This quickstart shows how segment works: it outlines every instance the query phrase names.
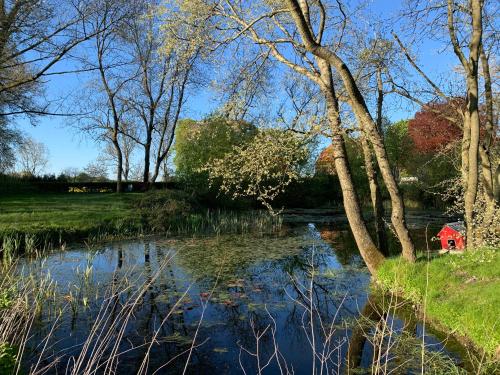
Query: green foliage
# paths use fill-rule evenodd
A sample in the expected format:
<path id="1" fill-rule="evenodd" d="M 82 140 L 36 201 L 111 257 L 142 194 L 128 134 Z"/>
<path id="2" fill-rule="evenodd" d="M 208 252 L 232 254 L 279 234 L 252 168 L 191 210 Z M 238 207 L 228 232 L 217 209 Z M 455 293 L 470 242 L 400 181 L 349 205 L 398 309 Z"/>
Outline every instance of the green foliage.
<path id="1" fill-rule="evenodd" d="M 196 186 L 206 186 L 207 173 L 201 171 L 202 167 L 211 161 L 215 159 L 223 157 L 226 153 L 232 150 L 233 146 L 241 145 L 251 140 L 256 135 L 256 128 L 252 124 L 241 121 L 232 121 L 227 119 L 216 117 L 212 117 L 202 121 L 186 120 L 180 121 L 177 127 L 176 132 L 175 154 L 174 163 L 176 167 L 176 174 L 185 181 Z"/>
<path id="2" fill-rule="evenodd" d="M 275 129 L 260 130 L 252 140 L 242 145 L 236 145 L 222 157 L 207 163 L 203 170 L 209 171 L 209 178 L 211 185 L 220 183 L 220 190 L 234 198 L 243 197 L 254 197 L 272 212 L 271 202 L 293 182 L 299 180 L 301 176 L 301 169 L 308 159 L 309 152 L 303 139 L 299 138 L 296 134 Z"/>
<path id="3" fill-rule="evenodd" d="M 321 174 L 317 174 L 313 176 L 307 176 L 291 183 L 284 192 L 279 195 L 274 202 L 277 207 L 294 208 L 310 208 L 333 207 L 341 206 L 342 202 L 342 195 L 338 179 L 336 176 Z"/>
<path id="4" fill-rule="evenodd" d="M 145 194 L 137 203 L 141 217 L 145 225 L 153 231 L 167 231 L 173 223 L 181 221 L 194 212 L 196 205 L 194 199 L 184 192 L 177 190 L 161 190 L 159 191 L 152 191 Z"/>
<path id="5" fill-rule="evenodd" d="M 17 349 L 13 347 L 6 343 L 0 343 L 0 374 L 8 375 L 9 374 L 13 374 L 16 367 L 17 353 Z"/>
<path id="6" fill-rule="evenodd" d="M 369 188 L 368 181 L 365 169 L 364 160 L 359 139 L 354 138 L 347 136 L 344 137 L 347 155 L 351 172 L 353 182 L 359 197 L 363 200 L 365 204 L 370 204 L 370 192 Z"/>
<path id="7" fill-rule="evenodd" d="M 385 144 L 389 160 L 393 168 L 397 169 L 398 175 L 407 174 L 410 166 L 410 158 L 407 156 L 414 154 L 414 145 L 412 140 L 408 133 L 408 120 L 402 120 L 391 124 L 386 128 L 385 135 Z"/>
<path id="8" fill-rule="evenodd" d="M 401 258 L 388 259 L 377 272 L 377 280 L 384 289 L 400 293 L 406 298 L 421 306 L 425 306 L 426 315 L 451 331 L 468 338 L 479 348 L 483 350 L 492 357 L 500 344 L 500 332 L 497 327 L 500 314 L 500 296 L 498 292 L 500 288 L 500 248 L 482 248 L 474 251 L 468 251 L 461 255 L 449 255 L 433 258 L 429 263 L 422 259 L 414 264 L 407 263 Z M 428 286 L 426 290 L 428 276 Z"/>
<path id="9" fill-rule="evenodd" d="M 9 308 L 12 304 L 12 291 L 8 289 L 3 289 L 1 290 L 0 291 L 0 310 Z"/>
<path id="10" fill-rule="evenodd" d="M 431 153 L 422 153 L 417 149 L 408 129 L 409 122 L 405 119 L 391 124 L 385 129 L 385 143 L 388 155 L 394 174 L 397 178 L 410 176 L 418 178 L 418 183 L 402 184 L 401 188 L 406 203 L 409 207 L 413 204 L 426 207 L 442 207 L 445 203 L 440 196 L 435 194 L 443 193 L 446 186 L 442 183 L 457 176 L 457 168 L 453 163 L 454 160 L 459 160 L 459 156 L 455 154 L 457 150 L 450 146 L 441 152 Z"/>

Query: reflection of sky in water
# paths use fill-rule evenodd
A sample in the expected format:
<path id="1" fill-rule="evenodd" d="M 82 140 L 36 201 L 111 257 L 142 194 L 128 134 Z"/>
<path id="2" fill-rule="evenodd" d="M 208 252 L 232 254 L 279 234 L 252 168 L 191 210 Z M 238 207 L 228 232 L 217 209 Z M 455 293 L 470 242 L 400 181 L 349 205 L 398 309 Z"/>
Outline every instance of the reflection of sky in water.
<path id="1" fill-rule="evenodd" d="M 186 289 L 190 288 L 187 296 L 161 329 L 159 344 L 153 347 L 150 364 L 151 369 L 156 368 L 185 349 L 195 331 L 202 312 L 200 298 L 210 291 L 217 280 L 217 287 L 205 313 L 197 341 L 209 340 L 194 352 L 190 369 L 194 373 L 242 373 L 238 363 L 241 346 L 250 350 L 256 350 L 251 324 L 261 332 L 270 322 L 268 311 L 276 321 L 276 339 L 281 352 L 297 374 L 311 373 L 311 350 L 302 326 L 303 309 L 292 299 L 300 297 L 301 285 L 308 285 L 312 260 L 315 268 L 314 299 L 320 316 L 328 323 L 335 315 L 337 327 L 334 342 L 343 344 L 340 357 L 346 356 L 347 346 L 346 336 L 351 332 L 345 325 L 360 313 L 367 300 L 369 277 L 348 230 L 336 230 L 325 224 L 295 225 L 280 235 L 257 237 L 246 235 L 175 239 L 157 239 L 115 242 L 102 247 L 97 251 L 75 250 L 54 254 L 42 261 L 33 262 L 30 266 L 50 272 L 62 295 L 72 294 L 76 299 L 89 298 L 89 308 L 80 307 L 76 315 L 69 308 L 54 333 L 51 351 L 69 355 L 77 353 L 101 305 L 104 292 L 115 280 L 125 278 L 134 284 L 139 284 L 152 277 L 167 257 L 174 257 L 161 271 L 142 299 L 133 319 L 128 326 L 121 349 L 126 350 L 144 343 Z M 137 349 L 126 354 L 121 360 L 120 371 L 136 372 L 144 351 Z M 241 360 L 249 374 L 255 372 L 255 360 L 248 355 L 242 355 Z M 270 334 L 266 335 L 261 342 L 263 357 L 267 358 L 272 349 Z M 37 323 L 35 330 L 35 340 L 41 340 L 50 328 L 47 324 Z M 181 357 L 161 373 L 174 373 L 181 370 L 185 357 Z M 371 349 L 365 345 L 362 364 L 370 363 Z M 83 274 L 88 265 L 93 266 L 90 280 L 86 281 Z M 268 369 L 270 374 L 278 370 L 274 363 Z M 429 343 L 439 342 L 435 336 L 428 336 Z M 54 317 L 45 313 L 43 321 L 51 321 Z M 417 336 L 421 336 L 421 326 L 417 325 Z"/>

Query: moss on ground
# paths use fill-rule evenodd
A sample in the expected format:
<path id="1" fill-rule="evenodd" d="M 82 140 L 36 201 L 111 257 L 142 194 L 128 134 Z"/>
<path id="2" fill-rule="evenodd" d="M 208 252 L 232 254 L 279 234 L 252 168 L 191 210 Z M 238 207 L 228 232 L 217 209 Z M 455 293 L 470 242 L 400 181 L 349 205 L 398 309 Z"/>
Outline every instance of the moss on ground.
<path id="1" fill-rule="evenodd" d="M 425 309 L 426 316 L 459 336 L 469 339 L 477 348 L 482 349 L 493 358 L 500 345 L 500 248 L 483 248 L 456 255 L 433 256 L 428 262 L 425 257 L 420 259 L 414 264 L 410 264 L 399 257 L 388 259 L 377 272 L 377 282 L 384 290 L 398 293 Z"/>

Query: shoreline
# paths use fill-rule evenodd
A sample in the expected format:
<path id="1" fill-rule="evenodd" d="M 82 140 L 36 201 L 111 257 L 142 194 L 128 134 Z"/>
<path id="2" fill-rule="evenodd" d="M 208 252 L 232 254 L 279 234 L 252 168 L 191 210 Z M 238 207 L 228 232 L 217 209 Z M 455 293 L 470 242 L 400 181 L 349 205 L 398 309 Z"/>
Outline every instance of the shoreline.
<path id="1" fill-rule="evenodd" d="M 374 280 L 374 285 L 383 292 L 392 293 L 412 303 L 416 314 L 440 332 L 451 334 L 466 349 L 470 348 L 481 356 L 484 354 L 487 359 L 500 362 L 500 331 L 495 328 L 500 312 L 500 267 L 500 248 L 486 248 L 484 249 L 471 250 L 461 255 L 447 255 L 431 258 L 428 263 L 425 259 L 420 259 L 414 264 L 409 264 L 399 257 L 389 258 L 380 268 Z"/>

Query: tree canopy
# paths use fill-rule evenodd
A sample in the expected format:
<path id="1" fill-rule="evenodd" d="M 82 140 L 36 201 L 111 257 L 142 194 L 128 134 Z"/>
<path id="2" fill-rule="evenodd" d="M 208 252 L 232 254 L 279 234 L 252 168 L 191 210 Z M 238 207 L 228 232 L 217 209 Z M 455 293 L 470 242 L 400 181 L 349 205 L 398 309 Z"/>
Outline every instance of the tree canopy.
<path id="1" fill-rule="evenodd" d="M 174 161 L 177 175 L 184 180 L 193 181 L 207 174 L 201 170 L 206 164 L 218 158 L 223 158 L 225 154 L 231 151 L 234 146 L 241 146 L 253 139 L 257 133 L 257 129 L 253 124 L 243 121 L 237 121 L 215 116 L 201 121 L 189 120 L 182 120 L 177 127 L 176 132 L 175 154 Z"/>

